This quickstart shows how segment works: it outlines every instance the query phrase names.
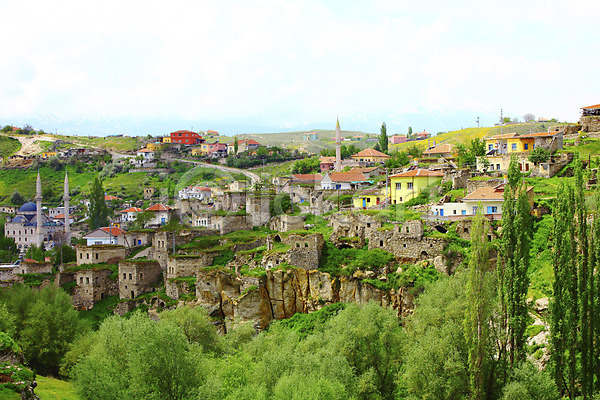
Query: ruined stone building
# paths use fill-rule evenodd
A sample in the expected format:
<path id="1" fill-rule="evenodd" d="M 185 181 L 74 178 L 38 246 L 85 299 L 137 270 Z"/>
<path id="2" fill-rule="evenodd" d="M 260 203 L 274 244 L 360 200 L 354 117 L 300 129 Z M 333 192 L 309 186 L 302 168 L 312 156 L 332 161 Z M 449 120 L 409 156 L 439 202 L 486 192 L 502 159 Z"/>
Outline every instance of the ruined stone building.
<path id="1" fill-rule="evenodd" d="M 119 262 L 118 272 L 119 290 L 119 295 L 120 299 L 132 299 L 144 293 L 150 292 L 154 291 L 154 286 L 159 282 L 161 275 L 161 269 L 159 263 L 153 260 L 128 260 Z"/>

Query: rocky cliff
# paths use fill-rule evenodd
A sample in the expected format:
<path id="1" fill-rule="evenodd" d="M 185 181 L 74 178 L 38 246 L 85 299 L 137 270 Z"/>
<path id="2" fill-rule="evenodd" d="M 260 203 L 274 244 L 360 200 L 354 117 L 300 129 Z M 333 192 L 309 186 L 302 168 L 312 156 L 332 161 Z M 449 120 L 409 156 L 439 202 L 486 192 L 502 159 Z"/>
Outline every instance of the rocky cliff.
<path id="1" fill-rule="evenodd" d="M 408 293 L 408 287 L 397 290 L 381 290 L 370 284 L 349 276 L 333 278 L 327 273 L 316 270 L 296 269 L 268 271 L 265 278 L 247 278 L 218 270 L 198 271 L 196 278 L 196 291 L 197 303 L 207 309 L 212 316 L 222 320 L 225 332 L 236 324 L 251 321 L 257 329 L 264 329 L 274 320 L 288 318 L 297 312 L 308 313 L 319 309 L 326 305 L 338 302 L 361 304 L 373 301 L 385 307 L 390 307 L 397 311 L 399 317 L 404 316 L 413 310 L 413 296 Z"/>

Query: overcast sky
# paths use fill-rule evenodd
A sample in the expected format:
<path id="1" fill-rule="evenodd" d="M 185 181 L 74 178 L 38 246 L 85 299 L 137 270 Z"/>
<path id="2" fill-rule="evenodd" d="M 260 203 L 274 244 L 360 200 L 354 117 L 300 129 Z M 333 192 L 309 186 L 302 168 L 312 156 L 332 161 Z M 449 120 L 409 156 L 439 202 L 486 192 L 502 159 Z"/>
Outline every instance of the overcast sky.
<path id="1" fill-rule="evenodd" d="M 600 25 L 600 0 L 495 1 L 274 1 L 266 0 L 222 1 L 0 1 L 2 28 L 0 43 L 0 123 L 47 115 L 64 121 L 85 118 L 114 119 L 160 119 L 196 121 L 195 129 L 206 129 L 233 121 L 283 130 L 301 127 L 334 129 L 336 114 L 342 122 L 376 119 L 384 120 L 395 129 L 403 130 L 417 114 L 427 112 L 449 117 L 477 115 L 488 125 L 496 121 L 501 107 L 509 115 L 521 117 L 526 113 L 572 121 L 579 119 L 579 107 L 600 103 Z"/>

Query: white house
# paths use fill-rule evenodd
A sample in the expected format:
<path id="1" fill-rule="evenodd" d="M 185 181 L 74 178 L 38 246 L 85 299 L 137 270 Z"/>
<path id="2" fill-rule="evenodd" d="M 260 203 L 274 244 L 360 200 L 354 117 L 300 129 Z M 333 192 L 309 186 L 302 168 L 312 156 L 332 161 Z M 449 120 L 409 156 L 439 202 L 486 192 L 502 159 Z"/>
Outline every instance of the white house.
<path id="1" fill-rule="evenodd" d="M 90 232 L 83 237 L 83 239 L 87 240 L 87 246 L 96 245 L 107 245 L 112 244 L 116 245 L 120 243 L 119 237 L 123 235 L 125 231 L 119 228 L 115 227 L 101 227 Z"/>
<path id="2" fill-rule="evenodd" d="M 326 174 L 321 181 L 321 189 L 326 190 L 333 190 L 337 189 L 342 190 L 355 190 L 361 187 L 367 186 L 369 183 L 367 179 L 362 172 L 332 172 Z"/>
<path id="3" fill-rule="evenodd" d="M 150 162 L 154 161 L 155 156 L 155 152 L 152 150 L 145 148 L 136 151 L 136 156 L 141 156 L 144 158 L 143 162 Z"/>
<path id="4" fill-rule="evenodd" d="M 147 222 L 146 226 L 161 226 L 166 224 L 169 220 L 170 212 L 171 208 L 161 203 L 157 203 L 146 209 L 145 211 L 149 211 L 153 213 L 153 218 Z"/>
<path id="5" fill-rule="evenodd" d="M 195 199 L 200 200 L 209 199 L 211 196 L 211 187 L 188 186 L 188 187 L 181 189 L 178 193 L 179 199 Z"/>
<path id="6" fill-rule="evenodd" d="M 139 213 L 143 212 L 144 210 L 140 208 L 136 207 L 130 207 L 130 208 L 120 211 L 121 214 L 120 219 L 121 223 L 131 222 L 135 221 Z"/>

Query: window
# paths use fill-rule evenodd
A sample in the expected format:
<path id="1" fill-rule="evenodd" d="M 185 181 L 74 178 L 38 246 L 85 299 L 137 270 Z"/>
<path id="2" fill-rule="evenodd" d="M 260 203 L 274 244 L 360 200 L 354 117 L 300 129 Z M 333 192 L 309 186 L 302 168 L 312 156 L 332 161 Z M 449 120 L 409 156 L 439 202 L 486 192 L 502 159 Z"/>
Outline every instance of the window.
<path id="1" fill-rule="evenodd" d="M 396 190 L 401 190 L 401 183 L 396 183 Z"/>
<path id="2" fill-rule="evenodd" d="M 496 206 L 487 206 L 487 214 L 497 213 L 498 211 L 498 207 Z"/>
<path id="3" fill-rule="evenodd" d="M 126 273 L 123 273 L 123 278 L 125 281 L 126 277 Z"/>
<path id="4" fill-rule="evenodd" d="M 89 284 L 90 283 L 89 278 L 90 277 L 86 277 L 86 284 Z"/>
<path id="5" fill-rule="evenodd" d="M 132 275 L 130 272 L 129 277 L 129 279 L 132 280 Z"/>
<path id="6" fill-rule="evenodd" d="M 380 247 L 383 247 L 384 243 L 383 240 L 380 240 Z"/>
<path id="7" fill-rule="evenodd" d="M 488 150 L 492 150 L 493 148 L 493 144 L 489 144 L 488 146 Z"/>
<path id="8" fill-rule="evenodd" d="M 511 148 L 512 150 L 516 150 L 517 149 L 517 145 L 516 143 L 512 143 Z"/>
<path id="9" fill-rule="evenodd" d="M 453 210 L 453 214 L 456 215 L 457 214 L 457 210 L 455 210 L 457 209 Z"/>
<path id="10" fill-rule="evenodd" d="M 473 215 L 477 214 L 477 208 L 478 210 L 477 206 L 474 206 L 472 209 L 473 212 L 472 213 Z"/>
<path id="11" fill-rule="evenodd" d="M 527 150 L 528 148 L 528 143 L 525 143 L 524 146 L 524 150 Z"/>
<path id="12" fill-rule="evenodd" d="M 461 210 L 461 215 L 466 215 L 466 210 Z"/>
<path id="13" fill-rule="evenodd" d="M 492 163 L 490 166 L 490 170 L 493 171 L 494 170 L 494 166 Z"/>
<path id="14" fill-rule="evenodd" d="M 499 171 L 500 169 L 500 164 L 496 164 L 496 170 Z"/>
<path id="15" fill-rule="evenodd" d="M 413 189 L 413 184 L 412 182 L 408 182 L 407 185 L 407 189 Z"/>

